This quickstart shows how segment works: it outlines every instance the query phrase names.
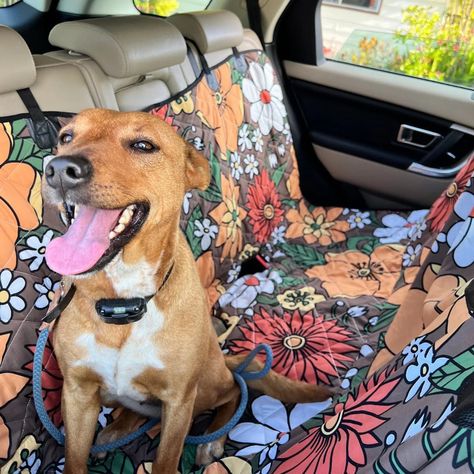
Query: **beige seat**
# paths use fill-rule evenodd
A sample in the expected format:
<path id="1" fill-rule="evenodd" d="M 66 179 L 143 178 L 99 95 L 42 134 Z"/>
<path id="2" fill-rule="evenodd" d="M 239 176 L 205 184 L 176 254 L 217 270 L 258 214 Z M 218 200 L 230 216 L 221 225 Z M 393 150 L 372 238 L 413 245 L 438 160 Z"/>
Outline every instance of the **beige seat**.
<path id="1" fill-rule="evenodd" d="M 82 75 L 77 67 L 42 55 L 32 56 L 28 47 L 22 37 L 15 31 L 5 26 L 0 25 L 0 61 L 3 66 L 0 76 L 0 117 L 6 117 L 29 113 L 16 91 L 25 88 L 30 88 L 41 109 L 46 112 L 76 113 L 85 108 L 94 107 L 95 104 Z"/>
<path id="2" fill-rule="evenodd" d="M 168 20 L 176 26 L 187 40 L 191 42 L 204 57 L 209 67 L 215 66 L 233 54 L 233 47 L 239 51 L 246 51 L 256 49 L 261 50 L 262 46 L 257 36 L 252 30 L 243 28 L 240 19 L 233 13 L 229 11 L 220 10 L 211 10 L 173 15 Z"/>
<path id="3" fill-rule="evenodd" d="M 115 108 L 126 111 L 141 110 L 167 99 L 186 88 L 195 80 L 196 76 L 186 58 L 187 48 L 183 37 L 176 27 L 165 20 L 149 16 L 127 16 L 123 17 L 110 17 L 67 22 L 56 25 L 50 33 L 49 39 L 52 44 L 63 49 L 63 51 L 48 53 L 47 56 L 69 63 L 73 63 L 81 69 L 88 83 L 97 105 L 101 107 Z"/>

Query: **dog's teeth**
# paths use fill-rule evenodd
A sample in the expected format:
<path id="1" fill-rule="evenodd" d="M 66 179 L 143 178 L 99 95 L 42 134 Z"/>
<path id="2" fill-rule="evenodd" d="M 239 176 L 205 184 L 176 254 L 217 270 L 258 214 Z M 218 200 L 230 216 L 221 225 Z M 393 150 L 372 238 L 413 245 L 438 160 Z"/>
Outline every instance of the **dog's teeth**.
<path id="1" fill-rule="evenodd" d="M 109 234 L 109 238 L 110 240 L 114 239 L 117 235 L 116 232 L 112 231 Z"/>
<path id="2" fill-rule="evenodd" d="M 122 213 L 119 220 L 119 224 L 123 224 L 125 225 L 129 223 L 132 216 L 132 212 L 127 209 Z"/>
<path id="3" fill-rule="evenodd" d="M 76 205 L 74 208 L 74 218 L 78 216 L 77 215 L 79 211 L 79 205 Z"/>
<path id="4" fill-rule="evenodd" d="M 113 229 L 115 230 L 112 230 L 118 234 L 121 233 L 125 229 L 125 225 L 120 223 Z"/>
<path id="5" fill-rule="evenodd" d="M 76 221 L 75 220 L 73 217 L 71 220 L 71 224 L 72 224 Z"/>

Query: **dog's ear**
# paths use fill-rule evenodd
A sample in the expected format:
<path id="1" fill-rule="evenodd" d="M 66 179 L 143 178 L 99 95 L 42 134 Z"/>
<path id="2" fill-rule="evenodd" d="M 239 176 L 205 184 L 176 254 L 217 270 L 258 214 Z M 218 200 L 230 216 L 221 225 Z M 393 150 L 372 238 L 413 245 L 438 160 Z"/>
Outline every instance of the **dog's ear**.
<path id="1" fill-rule="evenodd" d="M 208 160 L 191 145 L 186 142 L 185 153 L 185 160 L 186 188 L 187 190 L 196 189 L 205 190 L 208 186 L 210 182 L 210 170 Z"/>

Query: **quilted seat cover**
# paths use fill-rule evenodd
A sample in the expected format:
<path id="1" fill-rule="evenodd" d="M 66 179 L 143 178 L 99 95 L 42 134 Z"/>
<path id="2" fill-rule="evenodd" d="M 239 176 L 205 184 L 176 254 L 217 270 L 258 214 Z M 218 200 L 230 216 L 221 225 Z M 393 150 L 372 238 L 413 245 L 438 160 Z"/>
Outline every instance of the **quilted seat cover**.
<path id="1" fill-rule="evenodd" d="M 409 472 L 424 468 L 467 470 L 472 465 L 470 430 L 459 428 L 447 419 L 455 404 L 457 391 L 474 366 L 470 318 L 464 296 L 473 260 L 471 223 L 474 200 L 471 179 L 474 168 L 470 161 L 430 210 L 402 212 L 313 207 L 301 197 L 296 162 L 282 92 L 270 62 L 262 52 L 254 51 L 230 58 L 211 71 L 213 79 L 202 76 L 193 87 L 170 102 L 151 107 L 149 111 L 170 123 L 182 136 L 209 157 L 213 180 L 206 191 L 189 193 L 184 200 L 181 224 L 197 263 L 224 351 L 232 353 L 247 352 L 260 342 L 270 343 L 275 354 L 274 369 L 293 378 L 338 387 L 339 393 L 332 402 L 288 406 L 254 392 L 245 417 L 230 434 L 224 458 L 207 468 L 207 473 L 293 472 L 344 473 L 357 472 Z M 0 121 L 0 188 L 1 238 L 9 247 L 1 247 L 0 300 L 0 462 L 6 472 L 63 472 L 63 450 L 40 427 L 31 399 L 31 365 L 40 319 L 60 278 L 48 269 L 43 259 L 44 247 L 63 227 L 56 214 L 42 207 L 37 185 L 43 157 L 51 151 L 35 149 L 22 116 Z M 148 473 L 158 441 L 157 428 L 141 439 L 101 460 L 91 460 L 91 473 Z M 45 357 L 43 380 L 45 402 L 51 417 L 59 426 L 61 379 L 50 344 Z M 238 278 L 241 265 L 258 251 L 267 261 L 269 268 Z M 193 465 L 194 448 L 186 446 L 180 472 L 203 472 Z M 103 427 L 116 413 L 103 408 L 98 423 Z"/>

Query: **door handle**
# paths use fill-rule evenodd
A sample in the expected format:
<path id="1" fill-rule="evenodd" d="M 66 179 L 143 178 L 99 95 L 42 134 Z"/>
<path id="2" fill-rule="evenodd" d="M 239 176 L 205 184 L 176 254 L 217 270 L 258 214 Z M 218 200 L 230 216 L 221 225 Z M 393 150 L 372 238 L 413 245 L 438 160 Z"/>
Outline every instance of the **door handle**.
<path id="1" fill-rule="evenodd" d="M 441 138 L 440 134 L 429 130 L 423 129 L 406 124 L 402 124 L 400 127 L 397 138 L 397 141 L 400 143 L 407 144 L 419 148 L 427 148 L 431 145 L 436 141 Z"/>

